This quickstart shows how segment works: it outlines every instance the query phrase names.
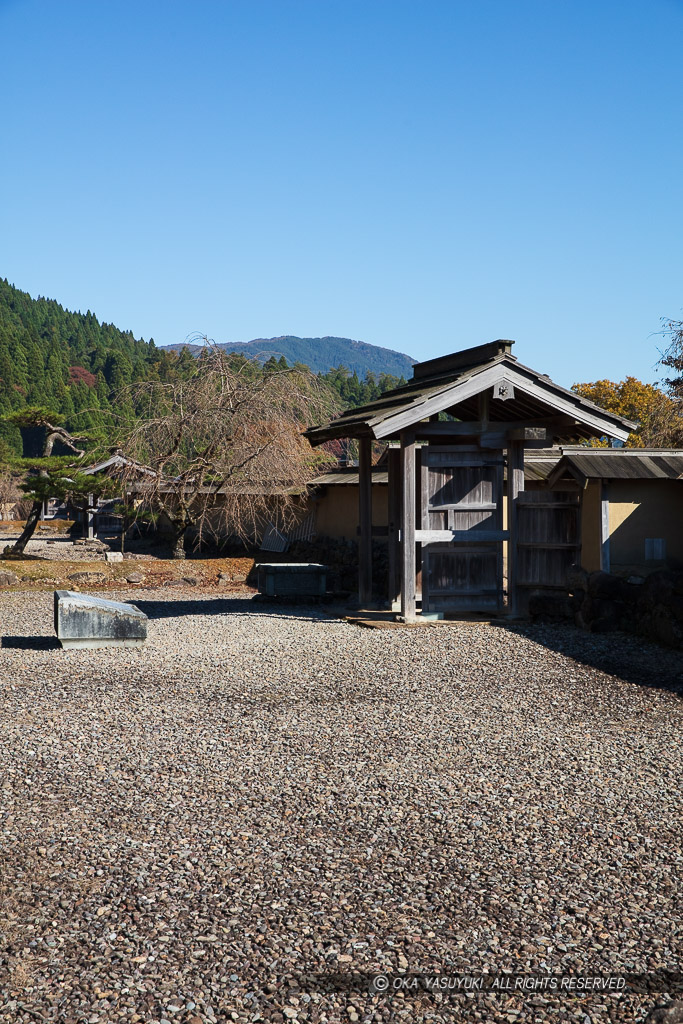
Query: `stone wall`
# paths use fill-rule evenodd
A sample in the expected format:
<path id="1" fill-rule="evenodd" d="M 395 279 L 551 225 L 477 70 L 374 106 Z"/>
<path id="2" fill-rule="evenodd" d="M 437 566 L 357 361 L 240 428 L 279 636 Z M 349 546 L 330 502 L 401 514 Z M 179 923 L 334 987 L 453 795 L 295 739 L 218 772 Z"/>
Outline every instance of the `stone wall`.
<path id="1" fill-rule="evenodd" d="M 573 620 L 577 626 L 592 632 L 605 632 L 621 630 L 644 636 L 673 647 L 683 648 L 683 571 L 655 571 L 645 578 L 633 577 L 626 578 L 600 571 L 590 572 L 575 566 L 568 573 L 566 594 L 536 595 L 531 598 L 528 611 L 533 619 Z"/>

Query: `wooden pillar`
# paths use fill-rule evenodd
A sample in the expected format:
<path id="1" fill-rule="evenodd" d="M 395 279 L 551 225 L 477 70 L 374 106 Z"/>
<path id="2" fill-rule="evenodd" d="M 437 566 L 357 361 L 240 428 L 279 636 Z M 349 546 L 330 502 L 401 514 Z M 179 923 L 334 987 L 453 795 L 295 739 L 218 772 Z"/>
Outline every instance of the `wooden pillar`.
<path id="1" fill-rule="evenodd" d="M 388 469 L 388 559 L 389 563 L 388 582 L 388 605 L 390 610 L 396 610 L 397 603 L 400 599 L 401 585 L 401 570 L 400 566 L 401 550 L 400 540 L 401 518 L 401 452 L 396 448 L 389 448 L 387 461 Z"/>
<path id="2" fill-rule="evenodd" d="M 85 532 L 87 539 L 93 540 L 94 536 L 94 493 L 89 493 L 87 497 L 86 524 L 86 528 Z"/>
<path id="3" fill-rule="evenodd" d="M 358 556 L 359 560 L 359 600 L 361 607 L 365 607 L 372 601 L 372 482 L 371 459 L 371 438 L 360 438 L 359 443 L 359 524 L 360 530 Z"/>
<path id="4" fill-rule="evenodd" d="M 414 432 L 403 431 L 401 435 L 402 504 L 401 525 L 402 554 L 401 565 L 401 615 L 406 620 L 414 619 L 416 614 L 415 582 L 416 570 L 415 543 L 415 485 L 415 437 Z"/>
<path id="5" fill-rule="evenodd" d="M 609 485 L 607 480 L 601 480 L 600 487 L 600 569 L 605 572 L 610 573 L 610 539 L 609 516 Z"/>
<path id="6" fill-rule="evenodd" d="M 524 489 L 524 441 L 510 441 L 508 445 L 507 504 L 508 528 L 508 555 L 507 564 L 508 586 L 508 614 L 516 617 L 520 612 L 519 604 L 518 571 L 518 509 L 517 498 Z"/>

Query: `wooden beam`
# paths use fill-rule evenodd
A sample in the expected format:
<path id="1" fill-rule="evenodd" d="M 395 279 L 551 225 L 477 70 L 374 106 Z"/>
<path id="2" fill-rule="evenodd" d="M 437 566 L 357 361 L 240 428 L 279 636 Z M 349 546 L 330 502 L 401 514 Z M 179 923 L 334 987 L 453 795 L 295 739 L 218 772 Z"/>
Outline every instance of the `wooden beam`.
<path id="1" fill-rule="evenodd" d="M 372 505 L 371 440 L 367 438 L 361 438 L 359 442 L 359 520 L 360 532 L 358 556 L 359 560 L 359 600 L 361 607 L 365 607 L 371 602 L 372 596 Z"/>
<path id="2" fill-rule="evenodd" d="M 484 427 L 488 428 L 489 424 L 490 392 L 488 389 L 478 394 L 477 399 L 478 411 L 479 419 Z"/>
<path id="3" fill-rule="evenodd" d="M 490 543 L 502 541 L 508 539 L 508 530 L 480 530 L 475 528 L 468 530 L 442 530 L 420 529 L 415 531 L 415 541 L 423 544 L 471 542 L 482 543 Z"/>
<path id="4" fill-rule="evenodd" d="M 479 420 L 467 421 L 437 421 L 421 422 L 415 426 L 416 439 L 427 438 L 437 436 L 475 437 L 490 430 L 508 432 L 521 430 L 528 433 L 528 439 L 533 440 L 537 439 L 534 432 L 543 429 L 551 433 L 560 432 L 564 429 L 570 429 L 578 425 L 574 419 L 567 416 L 550 416 L 522 421 L 503 421 L 491 420 L 487 423 L 483 423 Z"/>
<path id="5" fill-rule="evenodd" d="M 480 511 L 495 511 L 499 506 L 494 502 L 481 502 L 477 503 L 457 502 L 459 503 L 431 505 L 429 507 L 430 512 L 442 512 L 446 511 L 470 513 Z M 423 529 L 428 529 L 428 524 L 423 521 Z"/>
<path id="6" fill-rule="evenodd" d="M 395 448 L 390 448 L 388 452 L 387 466 L 388 470 L 388 593 L 389 609 L 393 609 L 400 598 L 401 589 L 400 550 L 401 506 L 401 452 Z"/>
<path id="7" fill-rule="evenodd" d="M 508 450 L 508 495 L 507 506 L 509 539 L 507 553 L 508 599 L 508 611 L 511 616 L 517 616 L 519 612 L 518 565 L 518 556 L 519 534 L 518 521 L 520 497 L 524 490 L 524 441 L 515 441 L 510 443 Z"/>
<path id="8" fill-rule="evenodd" d="M 413 431 L 403 431 L 401 436 L 402 507 L 401 524 L 402 557 L 401 562 L 401 615 L 406 620 L 415 620 L 416 610 L 415 579 L 416 575 L 415 522 L 416 489 L 415 468 L 415 439 Z"/>
<path id="9" fill-rule="evenodd" d="M 600 480 L 600 503 L 601 507 L 600 526 L 600 567 L 602 571 L 610 573 L 610 538 L 609 515 L 609 483 L 605 480 Z"/>

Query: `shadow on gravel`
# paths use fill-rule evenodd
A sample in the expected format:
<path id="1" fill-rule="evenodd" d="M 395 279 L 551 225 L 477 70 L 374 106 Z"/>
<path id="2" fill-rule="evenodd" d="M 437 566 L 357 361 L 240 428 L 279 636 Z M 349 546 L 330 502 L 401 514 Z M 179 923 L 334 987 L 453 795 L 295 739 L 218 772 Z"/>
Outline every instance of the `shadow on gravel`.
<path id="1" fill-rule="evenodd" d="M 61 650 L 61 645 L 56 637 L 32 636 L 4 636 L 0 638 L 0 646 L 4 649 L 29 650 L 34 650 L 43 651 L 56 649 Z"/>
<path id="2" fill-rule="evenodd" d="M 145 600 L 136 600 L 132 602 L 151 619 L 160 619 L 173 618 L 185 615 L 224 615 L 239 614 L 278 616 L 313 622 L 336 617 L 319 605 L 283 603 L 272 601 L 233 599 L 227 597 L 204 600 L 171 600 L 167 601 Z"/>
<path id="3" fill-rule="evenodd" d="M 680 651 L 660 646 L 652 641 L 619 632 L 597 634 L 585 632 L 571 625 L 536 624 L 499 621 L 493 623 L 498 627 L 527 638 L 580 663 L 630 683 L 649 688 L 664 689 L 683 697 L 683 658 Z"/>

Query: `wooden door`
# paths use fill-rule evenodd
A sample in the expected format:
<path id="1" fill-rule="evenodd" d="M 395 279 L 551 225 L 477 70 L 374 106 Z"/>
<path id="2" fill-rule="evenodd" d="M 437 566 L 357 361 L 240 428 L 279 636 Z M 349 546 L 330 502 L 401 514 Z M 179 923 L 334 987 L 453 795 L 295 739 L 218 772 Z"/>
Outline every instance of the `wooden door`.
<path id="1" fill-rule="evenodd" d="M 580 508 L 578 491 L 524 490 L 517 497 L 517 586 L 528 594 L 533 590 L 564 590 L 566 586 L 566 576 L 569 566 L 580 559 Z"/>
<path id="2" fill-rule="evenodd" d="M 503 484 L 503 451 L 486 452 L 474 446 L 422 447 L 421 494 L 421 529 L 415 536 L 422 544 L 422 611 L 500 611 L 503 604 L 503 516 L 502 504 Z"/>

